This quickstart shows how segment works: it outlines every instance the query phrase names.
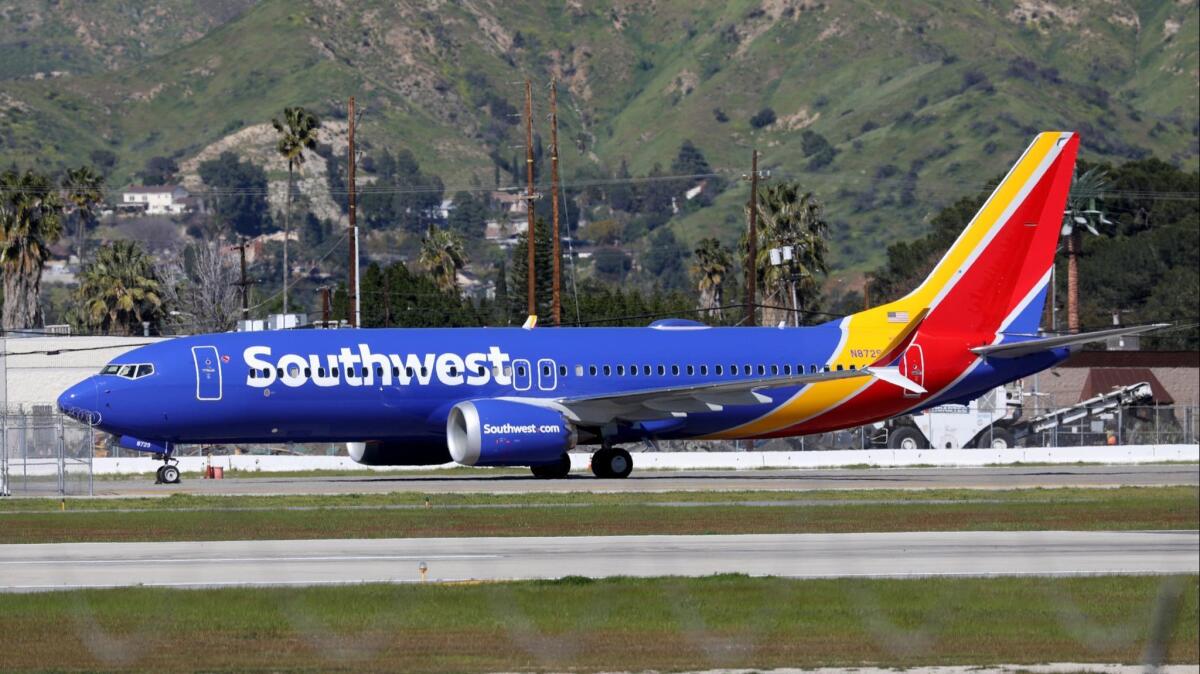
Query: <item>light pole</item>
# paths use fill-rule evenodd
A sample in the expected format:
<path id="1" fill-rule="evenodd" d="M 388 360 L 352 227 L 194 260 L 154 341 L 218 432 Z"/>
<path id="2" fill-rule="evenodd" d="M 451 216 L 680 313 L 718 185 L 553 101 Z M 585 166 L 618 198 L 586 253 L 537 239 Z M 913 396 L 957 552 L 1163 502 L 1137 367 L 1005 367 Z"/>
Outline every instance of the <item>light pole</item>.
<path id="1" fill-rule="evenodd" d="M 796 285 L 796 281 L 802 274 L 796 267 L 796 263 L 793 245 L 784 246 L 770 249 L 769 253 L 771 265 L 777 267 L 784 266 L 788 267 L 788 276 L 793 314 L 793 325 L 798 328 L 800 324 L 800 313 Z"/>

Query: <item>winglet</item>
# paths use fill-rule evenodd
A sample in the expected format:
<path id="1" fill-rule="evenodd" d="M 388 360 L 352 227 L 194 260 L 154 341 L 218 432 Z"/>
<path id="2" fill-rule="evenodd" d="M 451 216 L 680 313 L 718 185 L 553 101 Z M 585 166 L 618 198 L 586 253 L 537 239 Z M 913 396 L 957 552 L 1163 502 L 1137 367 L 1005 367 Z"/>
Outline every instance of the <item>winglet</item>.
<path id="1" fill-rule="evenodd" d="M 521 329 L 529 330 L 534 329 L 537 324 L 537 314 L 529 314 Z"/>
<path id="2" fill-rule="evenodd" d="M 900 372 L 898 367 L 886 367 L 882 366 L 878 367 L 873 366 L 864 369 L 877 379 L 893 384 L 907 391 L 920 394 L 927 392 L 925 388 L 908 378 Z"/>

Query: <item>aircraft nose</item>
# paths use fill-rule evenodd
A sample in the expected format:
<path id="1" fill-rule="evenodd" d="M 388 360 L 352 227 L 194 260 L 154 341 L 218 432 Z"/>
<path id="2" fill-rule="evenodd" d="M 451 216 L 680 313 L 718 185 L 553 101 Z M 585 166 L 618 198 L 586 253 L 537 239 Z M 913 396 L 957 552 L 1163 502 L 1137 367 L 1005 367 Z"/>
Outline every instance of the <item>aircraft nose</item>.
<path id="1" fill-rule="evenodd" d="M 57 406 L 61 412 L 81 422 L 94 425 L 100 422 L 99 397 L 95 382 L 89 378 L 69 388 L 60 395 L 57 401 Z"/>

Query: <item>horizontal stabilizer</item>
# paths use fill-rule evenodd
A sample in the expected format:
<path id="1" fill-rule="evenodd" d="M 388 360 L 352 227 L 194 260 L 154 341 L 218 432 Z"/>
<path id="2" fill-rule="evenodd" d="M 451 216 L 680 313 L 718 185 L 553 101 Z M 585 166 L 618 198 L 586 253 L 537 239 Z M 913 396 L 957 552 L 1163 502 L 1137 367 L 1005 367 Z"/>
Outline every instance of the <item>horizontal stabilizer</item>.
<path id="1" fill-rule="evenodd" d="M 1084 333 L 1042 338 L 1005 344 L 997 344 L 975 347 L 970 351 L 982 356 L 992 358 L 1015 358 L 1042 352 L 1057 348 L 1068 347 L 1076 348 L 1084 344 L 1103 340 L 1113 337 L 1143 333 L 1169 326 L 1166 322 L 1152 325 L 1123 327 Z"/>
<path id="2" fill-rule="evenodd" d="M 898 367 L 873 367 L 867 368 L 868 372 L 878 379 L 899 387 L 909 392 L 921 394 L 927 392 L 926 389 L 910 379 L 900 372 Z"/>

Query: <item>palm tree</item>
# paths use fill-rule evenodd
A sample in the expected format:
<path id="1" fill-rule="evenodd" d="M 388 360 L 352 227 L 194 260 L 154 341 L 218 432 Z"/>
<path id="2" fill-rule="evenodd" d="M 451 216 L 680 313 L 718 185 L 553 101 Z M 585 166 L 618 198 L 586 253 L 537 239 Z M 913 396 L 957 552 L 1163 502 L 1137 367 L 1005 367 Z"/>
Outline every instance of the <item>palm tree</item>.
<path id="1" fill-rule="evenodd" d="M 418 263 L 431 274 L 436 285 L 443 291 L 457 291 L 457 271 L 466 265 L 467 259 L 462 242 L 458 235 L 452 231 L 440 229 L 431 223 L 422 239 Z"/>
<path id="2" fill-rule="evenodd" d="M 1082 232 L 1084 228 L 1095 235 L 1099 235 L 1095 224 L 1111 224 L 1097 208 L 1098 197 L 1108 185 L 1107 174 L 1098 167 L 1093 167 L 1073 177 L 1063 221 L 1062 233 L 1067 239 L 1068 266 L 1067 281 L 1068 332 L 1079 333 L 1078 288 L 1078 264 L 1077 259 L 1082 247 Z"/>
<path id="3" fill-rule="evenodd" d="M 294 171 L 302 167 L 305 160 L 303 150 L 315 150 L 320 123 L 317 117 L 301 107 L 289 107 L 284 109 L 283 121 L 272 119 L 272 125 L 280 135 L 277 146 L 277 152 L 288 161 L 288 184 L 285 211 L 285 234 L 283 250 L 283 314 L 289 313 L 288 288 L 290 268 L 288 258 L 290 231 L 290 221 L 294 184 Z"/>
<path id="4" fill-rule="evenodd" d="M 786 290 L 788 283 L 794 283 L 798 302 L 815 298 L 819 295 L 820 287 L 818 276 L 827 272 L 826 256 L 827 248 L 825 238 L 828 227 L 822 216 L 822 207 L 811 192 L 803 192 L 797 182 L 760 186 L 758 193 L 758 211 L 759 217 L 756 267 L 760 288 L 773 290 L 776 304 L 790 304 Z M 785 246 L 792 246 L 792 261 L 786 265 L 771 265 L 770 250 Z M 783 318 L 782 312 L 764 312 L 764 324 L 776 322 Z M 748 248 L 743 240 L 743 250 Z"/>
<path id="5" fill-rule="evenodd" d="M 87 227 L 95 220 L 95 207 L 103 201 L 104 178 L 89 167 L 82 166 L 76 169 L 68 169 L 62 182 L 62 187 L 68 200 L 74 204 L 77 210 L 77 227 L 76 231 L 77 257 L 82 267 L 84 258 L 84 244 Z"/>
<path id="6" fill-rule="evenodd" d="M 39 325 L 42 321 L 39 300 L 40 284 L 43 265 L 50 255 L 49 248 L 60 236 L 62 204 L 52 182 L 47 176 L 28 170 L 22 173 L 10 169 L 0 175 L 0 270 L 2 270 L 5 300 L 0 328 L 11 330 L 25 329 Z"/>
<path id="7" fill-rule="evenodd" d="M 732 267 L 732 262 L 728 251 L 723 248 L 716 238 L 707 238 L 699 241 L 699 247 L 695 249 L 694 262 L 691 269 L 693 275 L 697 280 L 697 286 L 700 293 L 700 308 L 710 310 L 710 317 L 719 321 L 721 317 L 719 307 L 723 302 L 723 288 L 726 275 Z"/>
<path id="8" fill-rule="evenodd" d="M 109 334 L 133 334 L 143 321 L 155 321 L 162 315 L 161 285 L 156 273 L 153 259 L 134 241 L 117 241 L 98 250 L 92 262 L 84 268 L 76 294 L 78 322 L 88 329 Z"/>

